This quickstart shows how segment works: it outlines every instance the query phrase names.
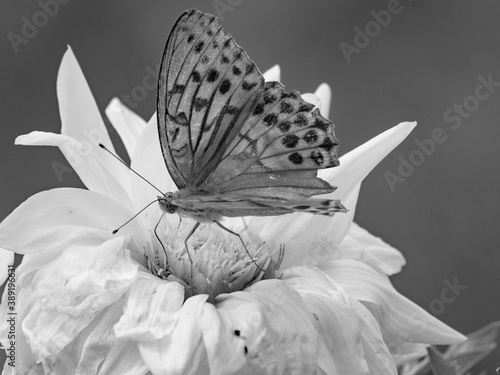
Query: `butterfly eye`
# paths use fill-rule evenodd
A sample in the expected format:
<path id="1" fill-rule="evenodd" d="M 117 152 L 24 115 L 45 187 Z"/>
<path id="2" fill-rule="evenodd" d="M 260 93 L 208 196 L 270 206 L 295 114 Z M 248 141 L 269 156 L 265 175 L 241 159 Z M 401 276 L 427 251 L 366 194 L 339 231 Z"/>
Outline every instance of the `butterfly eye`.
<path id="1" fill-rule="evenodd" d="M 168 198 L 166 194 L 165 197 L 167 199 L 160 198 L 158 201 L 162 210 L 167 213 L 170 214 L 174 214 L 177 210 L 177 206 L 170 203 Z M 170 197 L 173 198 L 173 197 L 174 196 Z"/>
<path id="2" fill-rule="evenodd" d="M 164 195 L 165 199 L 169 202 L 174 199 L 173 193 L 167 192 L 169 193 L 167 193 Z"/>

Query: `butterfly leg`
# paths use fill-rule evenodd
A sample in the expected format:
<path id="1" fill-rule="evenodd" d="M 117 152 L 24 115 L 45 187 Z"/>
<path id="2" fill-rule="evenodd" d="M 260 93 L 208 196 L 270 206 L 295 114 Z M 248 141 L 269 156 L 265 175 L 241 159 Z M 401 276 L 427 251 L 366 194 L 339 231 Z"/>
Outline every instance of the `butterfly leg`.
<path id="1" fill-rule="evenodd" d="M 165 256 L 165 270 L 160 270 L 159 273 L 165 272 L 166 270 L 168 277 L 168 267 L 169 269 L 168 255 L 166 250 L 162 242 L 159 237 L 157 230 L 159 225 L 163 218 L 165 214 L 163 212 L 160 218 L 155 226 L 154 231 L 155 236 L 159 242 L 164 252 Z M 160 275 L 161 274 L 157 275 L 160 276 Z"/>
<path id="2" fill-rule="evenodd" d="M 228 232 L 238 237 L 240 240 L 247 254 L 252 261 L 257 267 L 260 271 L 265 272 L 255 261 L 252 257 L 247 248 L 243 240 L 239 234 L 231 230 L 224 226 L 220 223 L 219 222 L 214 220 L 213 222 L 217 224 L 219 227 Z"/>
<path id="3" fill-rule="evenodd" d="M 200 225 L 200 222 L 196 222 L 196 223 L 191 230 L 184 241 L 185 246 L 191 265 L 191 276 L 190 274 L 191 282 L 191 287 L 194 287 L 192 286 L 193 272 L 193 261 L 189 251 L 187 243 L 189 239 Z"/>

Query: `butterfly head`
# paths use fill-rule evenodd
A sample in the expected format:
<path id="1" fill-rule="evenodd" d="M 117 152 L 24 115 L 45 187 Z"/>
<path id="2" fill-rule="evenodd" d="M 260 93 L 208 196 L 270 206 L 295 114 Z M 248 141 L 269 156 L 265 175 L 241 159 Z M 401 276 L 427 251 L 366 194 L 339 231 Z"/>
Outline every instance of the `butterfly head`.
<path id="1" fill-rule="evenodd" d="M 162 198 L 162 196 L 158 196 L 158 201 L 162 210 L 169 214 L 173 214 L 177 212 L 178 206 L 174 205 L 171 201 L 175 198 L 174 197 L 173 193 L 169 192 L 166 192 Z"/>

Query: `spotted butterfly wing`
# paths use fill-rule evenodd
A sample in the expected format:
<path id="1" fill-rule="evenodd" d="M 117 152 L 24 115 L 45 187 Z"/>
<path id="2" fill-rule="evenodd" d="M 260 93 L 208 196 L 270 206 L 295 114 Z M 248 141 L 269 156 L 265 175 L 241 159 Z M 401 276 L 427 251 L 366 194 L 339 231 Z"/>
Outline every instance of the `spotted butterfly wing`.
<path id="1" fill-rule="evenodd" d="M 257 68 L 242 48 L 236 45 L 232 37 L 224 34 L 215 17 L 190 9 L 179 18 L 168 39 L 160 70 L 158 100 L 158 126 L 163 154 L 169 171 L 178 188 L 198 186 L 202 184 L 208 175 L 217 165 L 222 155 L 255 106 L 263 90 L 264 80 Z"/>
<path id="2" fill-rule="evenodd" d="M 218 213 L 222 216 L 275 215 L 297 211 L 327 214 L 345 210 L 337 200 L 306 199 L 314 195 L 332 192 L 335 188 L 316 176 L 317 170 L 338 165 L 336 154 L 338 143 L 333 131 L 333 123 L 321 116 L 318 109 L 303 100 L 298 92 L 287 93 L 279 82 L 265 82 L 259 70 L 243 49 L 236 44 L 231 36 L 224 34 L 215 17 L 190 9 L 179 18 L 168 39 L 160 71 L 158 95 L 158 126 L 163 154 L 168 169 L 179 190 L 171 203 L 198 219 L 207 211 Z"/>

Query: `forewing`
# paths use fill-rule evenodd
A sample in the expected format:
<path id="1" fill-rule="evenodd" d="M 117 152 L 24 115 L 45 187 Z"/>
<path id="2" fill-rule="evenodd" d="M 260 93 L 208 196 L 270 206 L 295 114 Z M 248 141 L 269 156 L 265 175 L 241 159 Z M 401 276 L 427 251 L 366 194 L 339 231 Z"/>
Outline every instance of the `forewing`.
<path id="1" fill-rule="evenodd" d="M 161 147 L 167 167 L 178 188 L 200 185 L 214 169 L 228 147 L 252 112 L 263 92 L 264 80 L 254 63 L 248 57 L 244 50 L 236 44 L 231 36 L 224 34 L 215 17 L 195 10 L 185 11 L 176 23 L 168 39 L 161 65 L 158 87 L 157 115 Z"/>
<path id="2" fill-rule="evenodd" d="M 189 197 L 176 200 L 174 203 L 182 206 L 187 206 L 194 210 L 205 211 L 213 211 L 227 217 L 252 216 L 272 216 L 295 212 L 303 212 L 320 215 L 331 216 L 338 212 L 348 212 L 339 200 L 319 199 L 310 199 L 294 200 L 282 199 L 267 197 L 256 197 L 252 195 L 225 194 L 223 195 L 189 196 Z"/>
<path id="3" fill-rule="evenodd" d="M 266 82 L 264 93 L 232 143 L 226 150 L 220 163 L 207 179 L 207 185 L 216 186 L 218 194 L 233 192 L 245 194 L 293 199 L 304 198 L 333 191 L 333 187 L 316 176 L 318 169 L 338 166 L 337 154 L 338 142 L 335 136 L 333 123 L 321 116 L 318 109 L 303 100 L 297 90 L 287 94 L 280 82 Z"/>

